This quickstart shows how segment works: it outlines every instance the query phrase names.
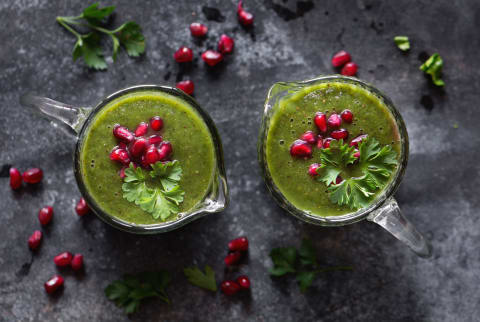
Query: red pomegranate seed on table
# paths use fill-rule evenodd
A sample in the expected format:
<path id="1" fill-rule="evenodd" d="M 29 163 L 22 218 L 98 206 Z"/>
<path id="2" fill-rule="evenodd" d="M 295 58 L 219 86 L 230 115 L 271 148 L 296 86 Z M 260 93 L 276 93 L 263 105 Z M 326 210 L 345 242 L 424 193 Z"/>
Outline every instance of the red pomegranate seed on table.
<path id="1" fill-rule="evenodd" d="M 315 115 L 314 120 L 314 122 L 320 132 L 326 132 L 327 130 L 327 121 L 326 116 L 325 114 L 321 112 L 317 112 Z"/>
<path id="2" fill-rule="evenodd" d="M 349 109 L 345 109 L 347 110 L 342 111 L 340 115 L 343 121 L 347 123 L 352 123 L 353 119 L 353 114 Z"/>
<path id="3" fill-rule="evenodd" d="M 308 174 L 313 177 L 316 177 L 318 174 L 317 169 L 321 168 L 319 163 L 314 163 L 310 165 L 308 170 Z"/>
<path id="4" fill-rule="evenodd" d="M 291 156 L 295 157 L 304 158 L 310 158 L 312 155 L 312 149 L 310 145 L 305 141 L 301 140 L 297 140 L 295 141 L 294 141 L 290 148 L 290 152 Z"/>
<path id="5" fill-rule="evenodd" d="M 17 168 L 12 167 L 9 171 L 10 179 L 10 185 L 13 190 L 15 190 L 21 187 L 22 183 L 22 176 L 20 172 Z"/>
<path id="6" fill-rule="evenodd" d="M 146 145 L 156 145 L 156 146 L 160 144 L 163 140 L 163 138 L 161 136 L 157 135 L 154 135 L 150 136 L 148 140 L 148 144 Z"/>
<path id="7" fill-rule="evenodd" d="M 191 62 L 193 59 L 193 53 L 192 49 L 188 48 L 189 47 L 181 46 L 174 54 L 174 58 L 176 62 L 180 63 Z"/>
<path id="8" fill-rule="evenodd" d="M 146 139 L 142 137 L 135 139 L 135 140 L 131 146 L 130 151 L 131 155 L 135 157 L 140 157 L 143 153 L 147 145 L 147 139 Z"/>
<path id="9" fill-rule="evenodd" d="M 149 126 L 148 123 L 144 122 L 141 122 L 137 127 L 135 131 L 135 135 L 136 137 L 140 137 L 146 135 Z"/>
<path id="10" fill-rule="evenodd" d="M 251 284 L 249 278 L 245 275 L 241 275 L 243 276 L 239 276 L 236 280 L 237 284 L 243 289 L 249 289 Z"/>
<path id="11" fill-rule="evenodd" d="M 203 24 L 199 23 L 191 23 L 189 29 L 190 27 L 190 29 L 192 36 L 199 37 L 203 37 L 207 34 L 208 30 L 208 27 Z"/>
<path id="12" fill-rule="evenodd" d="M 71 262 L 71 266 L 73 270 L 78 271 L 82 269 L 83 267 L 83 255 L 79 254 L 75 254 L 73 257 Z"/>
<path id="13" fill-rule="evenodd" d="M 323 142 L 323 148 L 329 148 L 330 146 L 330 144 L 333 139 L 329 137 L 329 138 L 324 139 Z"/>
<path id="14" fill-rule="evenodd" d="M 222 34 L 218 43 L 218 51 L 222 53 L 223 54 L 228 54 L 232 52 L 234 47 L 234 39 L 224 34 Z"/>
<path id="15" fill-rule="evenodd" d="M 349 53 L 343 50 L 342 50 L 338 52 L 332 57 L 332 58 L 331 62 L 334 67 L 340 67 L 347 63 L 351 61 L 351 57 Z"/>
<path id="16" fill-rule="evenodd" d="M 223 293 L 229 296 L 234 294 L 238 292 L 241 288 L 235 281 L 230 280 L 226 280 L 221 283 L 221 289 Z"/>
<path id="17" fill-rule="evenodd" d="M 71 264 L 73 257 L 73 255 L 69 252 L 63 252 L 55 256 L 53 260 L 55 264 L 59 267 L 63 267 L 68 266 Z"/>
<path id="18" fill-rule="evenodd" d="M 55 292 L 58 289 L 63 286 L 64 282 L 64 280 L 62 276 L 58 275 L 53 275 L 44 285 L 45 291 L 49 294 L 51 294 Z"/>
<path id="19" fill-rule="evenodd" d="M 315 133 L 312 131 L 307 131 L 299 138 L 304 141 L 305 141 L 310 144 L 314 145 L 315 144 L 317 139 Z"/>
<path id="20" fill-rule="evenodd" d="M 357 64 L 353 62 L 348 62 L 341 70 L 341 74 L 347 76 L 355 76 L 357 72 L 358 68 Z"/>
<path id="21" fill-rule="evenodd" d="M 342 128 L 342 129 L 332 131 L 330 134 L 332 138 L 338 140 L 343 139 L 346 140 L 349 134 L 347 130 Z"/>
<path id="22" fill-rule="evenodd" d="M 334 113 L 332 114 L 331 114 L 327 121 L 327 123 L 328 127 L 333 128 L 339 128 L 341 124 L 341 118 L 338 114 Z"/>
<path id="23" fill-rule="evenodd" d="M 42 232 L 38 230 L 37 230 L 33 232 L 33 234 L 29 237 L 28 241 L 28 245 L 31 250 L 35 250 L 39 247 L 42 240 Z"/>
<path id="24" fill-rule="evenodd" d="M 90 211 L 90 209 L 86 202 L 84 198 L 80 198 L 80 199 L 76 205 L 75 209 L 78 216 L 82 217 Z"/>
<path id="25" fill-rule="evenodd" d="M 151 128 L 155 131 L 160 131 L 163 127 L 163 120 L 159 116 L 155 116 L 150 119 L 150 124 Z"/>
<path id="26" fill-rule="evenodd" d="M 230 266 L 235 264 L 238 263 L 242 256 L 242 253 L 238 251 L 234 251 L 234 252 L 227 254 L 228 255 L 224 258 L 224 262 L 226 266 Z"/>
<path id="27" fill-rule="evenodd" d="M 173 150 L 171 143 L 167 141 L 166 141 L 162 143 L 158 149 L 158 154 L 159 160 L 164 161 L 169 157 Z"/>
<path id="28" fill-rule="evenodd" d="M 114 126 L 113 131 L 113 135 L 118 139 L 125 143 L 129 143 L 133 141 L 134 139 L 134 135 L 125 127 L 118 124 Z"/>
<path id="29" fill-rule="evenodd" d="M 153 164 L 160 160 L 159 155 L 157 149 L 154 145 L 151 145 L 147 150 L 144 155 L 146 164 Z"/>
<path id="30" fill-rule="evenodd" d="M 243 5 L 242 1 L 239 1 L 237 8 L 238 19 L 243 26 L 248 27 L 252 25 L 254 21 L 254 18 L 252 14 L 248 12 L 243 9 Z"/>
<path id="31" fill-rule="evenodd" d="M 212 67 L 216 65 L 222 61 L 223 59 L 223 55 L 219 52 L 212 50 L 207 50 L 202 54 L 202 58 L 206 64 Z"/>
<path id="32" fill-rule="evenodd" d="M 189 80 L 183 80 L 185 81 L 181 81 L 176 84 L 176 87 L 184 92 L 189 95 L 192 95 L 194 91 L 194 85 L 193 81 Z"/>
<path id="33" fill-rule="evenodd" d="M 320 135 L 318 135 L 317 138 L 317 148 L 323 148 L 323 137 Z"/>
<path id="34" fill-rule="evenodd" d="M 358 144 L 363 140 L 367 138 L 368 136 L 367 134 L 363 134 L 361 135 L 360 135 L 352 139 L 349 145 L 352 146 L 358 147 Z"/>
<path id="35" fill-rule="evenodd" d="M 43 171 L 39 168 L 31 168 L 24 172 L 22 178 L 23 176 L 23 181 L 30 184 L 34 184 L 38 183 L 42 180 L 43 176 Z"/>
<path id="36" fill-rule="evenodd" d="M 228 247 L 230 251 L 247 251 L 248 249 L 249 243 L 247 238 L 245 237 L 240 237 L 232 240 L 228 243 Z"/>
<path id="37" fill-rule="evenodd" d="M 53 216 L 53 207 L 49 206 L 48 206 L 41 208 L 38 214 L 38 218 L 42 226 L 46 226 L 51 220 Z"/>

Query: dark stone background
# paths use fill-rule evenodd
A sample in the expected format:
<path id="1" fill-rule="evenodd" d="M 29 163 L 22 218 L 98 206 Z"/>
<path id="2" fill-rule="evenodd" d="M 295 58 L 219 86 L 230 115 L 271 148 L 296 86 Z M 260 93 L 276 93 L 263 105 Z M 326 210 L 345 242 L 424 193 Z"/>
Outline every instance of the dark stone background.
<path id="1" fill-rule="evenodd" d="M 46 171 L 42 185 L 11 192 L 7 177 L 0 178 L 0 319 L 7 321 L 25 320 L 44 321 L 113 321 L 128 320 L 122 311 L 104 297 L 103 288 L 123 273 L 162 268 L 172 271 L 173 281 L 169 289 L 172 306 L 155 299 L 143 305 L 131 320 L 234 321 L 472 321 L 479 318 L 480 223 L 478 219 L 480 178 L 479 117 L 480 72 L 477 66 L 479 48 L 480 8 L 479 1 L 338 1 L 246 0 L 245 7 L 255 14 L 255 29 L 247 33 L 236 22 L 236 1 L 204 1 L 206 6 L 218 8 L 226 21 L 207 21 L 199 1 L 112 1 L 118 7 L 114 26 L 130 18 L 142 24 L 148 45 L 145 57 L 130 60 L 124 53 L 104 72 L 89 71 L 82 62 L 72 63 L 71 53 L 75 39 L 54 22 L 57 15 L 75 15 L 88 4 L 84 1 L 13 0 L 0 2 L 0 139 L 0 165 L 13 164 L 22 169 L 38 165 Z M 335 72 L 330 65 L 331 54 L 342 48 L 349 50 L 360 67 L 358 76 L 375 85 L 391 97 L 406 121 L 411 143 L 410 161 L 404 181 L 396 196 L 406 215 L 432 242 L 435 254 L 431 260 L 420 259 L 382 229 L 369 222 L 338 228 L 321 228 L 302 223 L 282 211 L 267 194 L 256 162 L 256 143 L 266 91 L 275 81 L 300 80 Z M 223 139 L 231 198 L 229 210 L 200 220 L 172 233 L 146 237 L 126 234 L 109 227 L 92 215 L 79 219 L 72 210 L 79 194 L 72 172 L 73 138 L 50 126 L 49 122 L 29 114 L 17 103 L 21 94 L 30 90 L 74 105 L 92 104 L 113 91 L 135 84 L 152 83 L 173 85 L 181 77 L 195 80 L 195 97 L 214 119 Z M 188 284 L 181 271 L 188 264 L 212 265 L 220 281 L 224 276 L 222 259 L 229 239 L 246 234 L 251 243 L 248 261 L 239 271 L 252 277 L 252 294 L 228 298 L 220 293 L 212 294 Z M 313 240 L 323 265 L 353 264 L 354 272 L 333 272 L 320 275 L 306 294 L 301 294 L 294 279 L 272 280 L 266 271 L 271 264 L 267 253 L 274 247 L 299 244 L 304 235 Z M 212 72 L 197 58 L 192 69 L 181 71 L 171 57 L 180 45 L 193 46 L 196 57 L 207 47 L 213 47 L 222 32 L 235 37 L 235 52 Z M 77 276 L 67 270 L 63 293 L 49 298 L 42 285 L 56 270 L 51 258 L 64 249 L 85 254 L 86 274 Z M 54 222 L 46 229 L 42 248 L 33 256 L 26 244 L 28 236 L 38 227 L 37 210 L 44 205 L 54 205 Z M 427 55 L 438 51 L 444 59 L 445 92 L 434 88 L 418 68 Z M 194 21 L 205 21 L 210 29 L 207 41 L 197 43 L 189 34 L 188 25 Z M 413 48 L 405 55 L 393 43 L 394 35 L 409 35 Z"/>

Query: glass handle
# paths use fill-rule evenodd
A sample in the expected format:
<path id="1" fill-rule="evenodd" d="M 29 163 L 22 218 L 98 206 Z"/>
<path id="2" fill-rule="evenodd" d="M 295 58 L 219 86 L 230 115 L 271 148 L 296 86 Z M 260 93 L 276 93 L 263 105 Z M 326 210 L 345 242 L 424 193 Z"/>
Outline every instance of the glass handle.
<path id="1" fill-rule="evenodd" d="M 70 134 L 77 136 L 84 122 L 92 109 L 87 107 L 76 107 L 47 98 L 39 96 L 30 93 L 20 97 L 20 104 L 28 108 L 33 112 L 51 120 L 55 126 L 59 126 L 64 129 Z"/>
<path id="2" fill-rule="evenodd" d="M 419 256 L 426 258 L 431 256 L 432 252 L 432 248 L 430 244 L 416 229 L 403 215 L 395 199 L 390 197 L 380 208 L 370 213 L 367 219 L 381 226 L 390 233 L 409 247 L 414 252 Z"/>

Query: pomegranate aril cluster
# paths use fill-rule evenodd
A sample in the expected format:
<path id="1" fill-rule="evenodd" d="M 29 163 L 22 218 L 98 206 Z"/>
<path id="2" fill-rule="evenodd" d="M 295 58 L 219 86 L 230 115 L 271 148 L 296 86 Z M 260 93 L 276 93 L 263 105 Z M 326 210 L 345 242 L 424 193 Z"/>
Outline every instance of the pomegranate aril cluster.
<path id="1" fill-rule="evenodd" d="M 247 237 L 240 237 L 230 241 L 228 244 L 229 254 L 225 257 L 224 262 L 227 267 L 230 267 L 237 264 L 248 250 L 249 243 Z M 248 290 L 250 287 L 250 280 L 246 275 L 242 275 L 235 280 L 224 280 L 221 284 L 221 289 L 224 294 L 228 295 L 232 295 L 243 289 Z"/>
<path id="2" fill-rule="evenodd" d="M 158 133 L 164 128 L 164 122 L 162 118 L 158 116 L 153 116 L 148 123 L 142 122 L 137 125 L 134 133 L 127 128 L 118 124 L 114 126 L 113 135 L 118 139 L 119 143 L 110 153 L 110 159 L 123 165 L 123 168 L 118 172 L 121 178 L 125 178 L 125 170 L 132 162 L 134 167 L 140 166 L 146 169 L 150 169 L 150 165 L 160 161 L 164 162 L 169 161 L 173 150 L 171 143 L 163 140 L 162 136 Z M 82 209 L 76 213 L 83 213 Z"/>
<path id="3" fill-rule="evenodd" d="M 9 170 L 10 181 L 9 181 L 11 189 L 16 190 L 22 186 L 22 182 L 29 184 L 36 184 L 42 181 L 43 177 L 43 171 L 39 168 L 31 168 L 22 173 L 16 168 L 12 166 Z"/>
<path id="4" fill-rule="evenodd" d="M 342 75 L 349 76 L 355 76 L 358 70 L 358 66 L 355 62 L 351 61 L 351 55 L 347 52 L 343 50 L 337 52 L 332 58 L 331 62 L 334 67 L 338 68 L 342 67 L 340 72 Z"/>

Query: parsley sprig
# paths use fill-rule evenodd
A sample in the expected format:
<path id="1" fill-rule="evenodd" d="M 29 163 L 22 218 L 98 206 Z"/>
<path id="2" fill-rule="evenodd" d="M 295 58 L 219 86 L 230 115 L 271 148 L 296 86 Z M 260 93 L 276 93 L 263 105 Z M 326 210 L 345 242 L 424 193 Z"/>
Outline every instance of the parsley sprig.
<path id="1" fill-rule="evenodd" d="M 289 274 L 294 274 L 299 284 L 301 292 L 305 292 L 311 285 L 318 274 L 323 272 L 339 270 L 352 270 L 352 266 L 344 266 L 322 267 L 319 266 L 315 250 L 310 239 L 303 239 L 300 249 L 298 250 L 294 247 L 287 247 L 275 248 L 271 250 L 270 255 L 274 266 L 268 270 L 272 276 L 283 276 Z"/>
<path id="2" fill-rule="evenodd" d="M 205 265 L 205 274 L 196 266 L 189 267 L 184 269 L 184 273 L 190 283 L 201 288 L 211 291 L 216 292 L 217 290 L 217 286 L 215 277 L 215 273 L 209 265 Z"/>
<path id="3" fill-rule="evenodd" d="M 125 171 L 125 175 L 124 182 L 122 186 L 123 193 L 123 197 L 130 202 L 133 202 L 143 210 L 151 214 L 154 219 L 160 219 L 164 221 L 171 216 L 176 214 L 180 211 L 179 205 L 183 200 L 185 192 L 181 188 L 179 184 L 182 174 L 182 170 L 179 161 L 175 160 L 167 163 L 158 162 L 152 165 L 152 171 L 147 171 L 139 167 L 135 168 L 132 163 Z M 156 181 L 160 182 L 160 186 L 150 186 L 146 184 L 149 177 Z"/>
<path id="4" fill-rule="evenodd" d="M 147 298 L 157 297 L 167 303 L 171 303 L 166 292 L 166 288 L 170 282 L 171 278 L 169 273 L 165 270 L 161 270 L 156 272 L 144 272 L 134 275 L 126 275 L 121 279 L 115 281 L 108 285 L 104 290 L 105 294 L 109 300 L 114 301 L 117 306 L 124 308 L 125 313 L 129 314 L 136 312 L 139 308 L 141 301 Z"/>
<path id="5" fill-rule="evenodd" d="M 343 140 L 331 142 L 330 148 L 321 150 L 321 166 L 317 171 L 319 175 L 317 180 L 324 182 L 328 187 L 329 196 L 331 201 L 339 205 L 345 205 L 353 209 L 359 209 L 368 206 L 372 200 L 376 191 L 384 186 L 388 181 L 393 171 L 397 164 L 396 156 L 396 152 L 388 145 L 381 147 L 378 141 L 373 138 L 368 137 L 360 142 L 359 147 L 360 156 L 357 164 L 355 164 L 354 147 L 350 147 L 347 143 L 343 143 Z M 360 170 L 361 175 L 356 177 L 349 177 L 342 175 L 343 181 L 338 184 L 335 184 L 337 176 L 343 173 L 348 166 L 355 167 Z"/>
<path id="6" fill-rule="evenodd" d="M 111 30 L 105 28 L 105 20 L 115 11 L 115 6 L 111 6 L 100 8 L 97 2 L 88 7 L 78 16 L 57 16 L 56 21 L 75 36 L 77 40 L 74 46 L 72 55 L 75 62 L 81 56 L 89 67 L 99 70 L 106 69 L 107 67 L 100 41 L 102 34 L 108 35 L 111 39 L 113 43 L 113 48 L 112 57 L 115 62 L 119 48 L 122 45 L 129 56 L 136 57 L 145 52 L 145 40 L 140 26 L 136 23 L 132 21 L 127 22 L 115 29 Z M 84 27 L 90 31 L 85 34 L 79 33 L 73 26 Z"/>
<path id="7" fill-rule="evenodd" d="M 441 78 L 442 71 L 443 65 L 443 61 L 441 57 L 438 53 L 434 53 L 433 55 L 429 57 L 425 63 L 420 66 L 420 70 L 424 71 L 427 74 L 431 75 L 432 80 L 435 85 L 441 87 L 445 85 L 445 83 Z"/>

